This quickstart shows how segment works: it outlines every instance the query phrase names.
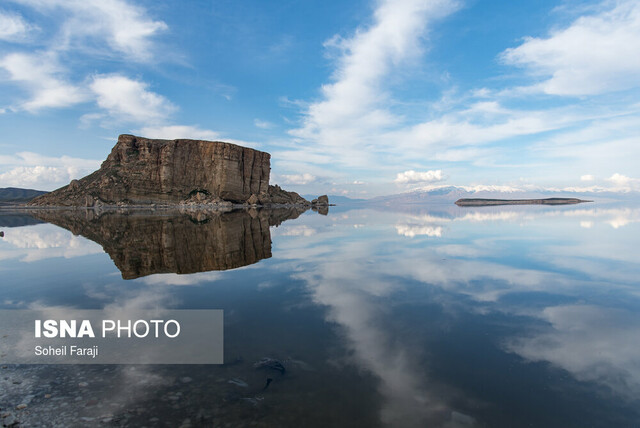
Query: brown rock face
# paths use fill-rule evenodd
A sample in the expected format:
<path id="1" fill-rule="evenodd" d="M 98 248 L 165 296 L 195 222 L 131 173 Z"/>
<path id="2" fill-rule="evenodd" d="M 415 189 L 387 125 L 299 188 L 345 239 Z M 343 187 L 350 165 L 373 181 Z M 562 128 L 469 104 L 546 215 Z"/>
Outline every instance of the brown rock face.
<path id="1" fill-rule="evenodd" d="M 178 203 L 195 195 L 203 195 L 210 199 L 218 199 L 239 203 L 245 202 L 253 195 L 264 197 L 269 194 L 270 154 L 224 142 L 179 139 L 175 140 L 157 140 L 127 135 L 121 135 L 108 157 L 97 171 L 60 189 L 33 200 L 29 205 L 84 206 L 125 203 L 131 204 Z"/>

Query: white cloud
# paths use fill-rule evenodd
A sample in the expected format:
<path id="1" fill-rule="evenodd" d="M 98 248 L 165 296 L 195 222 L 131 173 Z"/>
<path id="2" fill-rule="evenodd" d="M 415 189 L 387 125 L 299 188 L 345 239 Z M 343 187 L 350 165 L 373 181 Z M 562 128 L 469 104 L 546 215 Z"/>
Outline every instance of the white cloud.
<path id="1" fill-rule="evenodd" d="M 474 193 L 481 192 L 511 193 L 535 190 L 543 190 L 538 187 L 533 188 L 532 186 L 524 186 L 518 187 L 506 185 L 495 185 L 474 184 L 470 185 L 454 185 L 455 188 Z M 439 184 L 437 185 L 426 185 L 410 189 L 406 192 L 423 191 L 432 191 L 452 187 L 452 185 L 445 185 Z"/>
<path id="2" fill-rule="evenodd" d="M 60 66 L 54 54 L 48 53 L 31 54 L 13 53 L 0 59 L 0 67 L 7 71 L 10 80 L 16 82 L 25 87 L 31 95 L 30 99 L 21 103 L 19 108 L 32 112 L 45 108 L 66 107 L 88 100 L 88 94 L 80 87 L 68 82 L 64 77 L 64 68 Z"/>
<path id="3" fill-rule="evenodd" d="M 82 168 L 88 168 L 97 169 L 102 161 L 98 160 L 94 160 L 70 157 L 65 155 L 60 157 L 50 157 L 31 152 L 20 152 L 13 155 L 0 155 L 0 165 L 10 165 L 33 166 L 44 164 L 51 166 L 71 167 Z"/>
<path id="4" fill-rule="evenodd" d="M 159 122 L 166 119 L 176 108 L 171 102 L 161 95 L 148 90 L 149 84 L 120 75 L 113 75 L 95 75 L 89 87 L 96 94 L 98 106 L 106 110 L 115 119 L 127 122 L 139 122 L 143 123 L 154 122 Z"/>
<path id="5" fill-rule="evenodd" d="M 36 166 L 34 167 L 16 167 L 0 174 L 0 182 L 3 186 L 35 188 L 41 190 L 50 190 L 69 183 L 71 179 L 83 176 L 79 171 L 72 168 L 67 168 L 44 166 Z"/>
<path id="6" fill-rule="evenodd" d="M 590 217 L 602 223 L 605 223 L 616 229 L 626 226 L 630 224 L 640 222 L 640 209 L 620 208 L 617 209 L 583 209 L 572 211 L 567 211 L 563 214 L 566 216 L 573 216 Z M 589 220 L 584 222 L 594 225 L 593 221 Z M 573 248 L 573 253 L 577 255 L 577 250 Z M 632 255 L 635 252 L 631 251 Z M 611 256 L 608 253 L 607 256 Z"/>
<path id="7" fill-rule="evenodd" d="M 609 181 L 616 185 L 622 186 L 626 186 L 627 185 L 634 180 L 624 175 L 618 173 L 614 173 L 611 177 L 607 179 Z"/>
<path id="8" fill-rule="evenodd" d="M 325 320 L 337 329 L 349 356 L 345 363 L 354 364 L 361 370 L 371 373 L 378 381 L 378 388 L 381 398 L 378 408 L 380 420 L 384 426 L 428 426 L 434 419 L 435 414 L 446 414 L 451 410 L 446 403 L 447 393 L 437 392 L 412 356 L 414 351 L 412 343 L 391 328 L 388 319 L 392 318 L 388 303 L 394 291 L 401 289 L 401 285 L 392 279 L 394 274 L 382 281 L 380 275 L 371 275 L 370 269 L 377 270 L 378 266 L 370 264 L 365 257 L 371 250 L 366 242 L 347 242 L 336 251 L 326 248 L 317 257 L 321 262 L 312 269 L 295 274 L 293 278 L 305 281 L 314 303 L 325 308 Z M 299 259 L 306 249 L 298 246 L 295 250 L 295 258 Z M 363 276 L 367 278 L 366 285 L 362 280 Z M 327 240 L 324 234 L 320 239 Z M 308 244 L 308 237 L 303 241 Z M 302 240 L 295 240 L 299 245 Z"/>
<path id="9" fill-rule="evenodd" d="M 463 258 L 477 258 L 483 256 L 483 251 L 476 246 L 466 245 L 452 244 L 447 245 L 440 245 L 435 248 L 435 251 L 440 254 L 450 257 Z"/>
<path id="10" fill-rule="evenodd" d="M 584 113 L 580 114 L 567 108 L 542 110 L 523 110 L 506 108 L 496 101 L 489 103 L 485 102 L 472 104 L 468 106 L 458 106 L 451 112 L 443 114 L 431 120 L 389 132 L 383 136 L 385 140 L 394 141 L 398 149 L 403 149 L 408 160 L 425 154 L 445 160 L 461 161 L 477 159 L 479 154 L 488 155 L 493 152 L 478 150 L 475 146 L 526 135 L 533 135 L 564 128 L 576 125 L 585 120 Z M 502 145 L 499 150 L 505 151 Z"/>
<path id="11" fill-rule="evenodd" d="M 395 227 L 398 235 L 413 238 L 417 236 L 442 237 L 443 228 L 440 226 L 427 226 L 421 225 L 401 224 L 397 224 Z"/>
<path id="12" fill-rule="evenodd" d="M 589 102 L 530 104 L 531 94 L 546 90 L 550 93 L 565 91 L 582 95 L 597 94 L 639 86 L 640 78 L 639 36 L 640 4 L 626 0 L 615 3 L 607 2 L 589 9 L 599 11 L 565 24 L 546 38 L 530 38 L 501 56 L 507 65 L 521 65 L 533 73 L 533 83 L 525 88 L 508 86 L 495 90 L 474 88 L 465 93 L 445 88 L 441 100 L 422 103 L 408 113 L 403 99 L 394 100 L 393 85 L 411 73 L 411 59 L 416 59 L 423 49 L 423 36 L 436 19 L 456 8 L 454 2 L 435 2 L 428 6 L 417 1 L 391 2 L 380 1 L 371 26 L 359 28 L 351 38 L 334 37 L 326 43 L 336 62 L 332 80 L 322 87 L 321 99 L 311 103 L 297 105 L 303 115 L 302 125 L 289 132 L 294 138 L 287 149 L 274 154 L 278 162 L 294 161 L 311 171 L 314 166 L 327 165 L 335 170 L 342 166 L 373 170 L 393 181 L 395 172 L 410 168 L 416 169 L 426 162 L 464 162 L 472 165 L 465 174 L 472 174 L 475 168 L 499 167 L 515 181 L 516 167 L 537 174 L 562 160 L 564 166 L 549 179 L 566 179 L 580 175 L 584 168 L 603 170 L 618 165 L 617 170 L 631 171 L 634 153 L 638 152 L 638 104 L 634 96 L 610 98 L 591 96 Z M 392 26 L 393 20 L 407 13 L 412 14 L 406 25 Z M 583 34 L 595 47 L 593 53 L 589 44 L 575 34 Z M 387 7 L 396 9 L 386 15 Z M 555 84 L 563 88 L 553 90 Z"/>
<path id="13" fill-rule="evenodd" d="M 205 282 L 209 283 L 217 281 L 222 278 L 223 274 L 222 272 L 212 271 L 208 272 L 200 272 L 186 275 L 184 274 L 169 273 L 163 274 L 155 274 L 137 279 L 137 281 L 150 285 L 190 286 L 191 285 L 196 285 Z"/>
<path id="14" fill-rule="evenodd" d="M 589 174 L 585 175 L 582 175 L 580 178 L 581 181 L 594 181 L 595 179 L 595 177 L 593 175 Z"/>
<path id="15" fill-rule="evenodd" d="M 308 173 L 301 174 L 294 174 L 288 175 L 286 174 L 282 175 L 278 175 L 277 178 L 282 184 L 287 184 L 304 185 L 313 182 L 317 178 L 313 175 Z"/>
<path id="16" fill-rule="evenodd" d="M 32 25 L 26 22 L 21 15 L 0 10 L 0 40 L 2 40 L 14 42 L 27 40 L 29 37 L 29 32 L 34 31 L 36 28 Z"/>
<path id="17" fill-rule="evenodd" d="M 636 191 L 640 191 L 640 179 L 628 177 L 621 174 L 616 173 L 604 181 L 611 184 L 605 185 L 573 186 L 558 186 L 560 187 L 538 185 L 529 183 L 523 183 L 516 185 L 490 185 L 477 183 L 473 183 L 469 185 L 445 184 L 430 184 L 409 188 L 405 193 L 420 191 L 429 192 L 453 187 L 457 189 L 472 193 L 494 194 L 499 193 L 522 193 L 524 197 L 528 197 L 523 194 L 536 194 L 544 192 L 588 194 L 609 193 L 626 193 Z"/>
<path id="18" fill-rule="evenodd" d="M 259 128 L 262 129 L 272 129 L 275 125 L 272 123 L 268 121 L 262 120 L 256 118 L 255 120 L 254 118 L 254 125 Z"/>
<path id="19" fill-rule="evenodd" d="M 67 184 L 73 179 L 80 178 L 99 168 L 101 161 L 88 159 L 74 158 L 68 156 L 54 157 L 48 157 L 30 152 L 23 152 L 13 155 L 0 155 L 0 187 L 11 186 L 33 188 L 41 190 L 52 190 Z"/>
<path id="20" fill-rule="evenodd" d="M 501 211 L 497 212 L 473 212 L 467 214 L 455 219 L 460 221 L 477 222 L 502 222 L 511 221 L 522 220 L 523 214 L 518 212 L 510 211 Z"/>
<path id="21" fill-rule="evenodd" d="M 312 236 L 317 234 L 317 229 L 313 228 L 306 225 L 286 225 L 271 229 L 271 237 L 282 236 L 302 236 L 307 237 Z"/>
<path id="22" fill-rule="evenodd" d="M 398 184 L 425 183 L 441 181 L 445 178 L 444 177 L 441 170 L 432 170 L 421 172 L 417 172 L 413 170 L 409 170 L 401 173 L 398 173 L 394 182 Z"/>
<path id="23" fill-rule="evenodd" d="M 171 105 L 161 97 L 145 90 L 146 85 L 138 82 L 143 88 L 130 88 L 129 95 L 136 94 L 141 98 L 128 101 L 134 107 L 142 107 L 147 110 L 127 109 L 125 104 L 116 99 L 125 89 L 121 80 L 119 87 L 109 87 L 114 91 L 106 95 L 99 81 L 107 76 L 97 76 L 88 89 L 84 76 L 75 81 L 70 78 L 69 52 L 80 53 L 85 57 L 123 56 L 129 62 L 149 61 L 152 57 L 153 46 L 152 38 L 167 27 L 165 23 L 148 18 L 146 10 L 123 0 L 13 0 L 18 3 L 30 7 L 55 22 L 57 29 L 55 34 L 46 40 L 33 39 L 43 46 L 41 51 L 15 52 L 0 58 L 0 68 L 5 70 L 9 80 L 25 88 L 30 95 L 28 99 L 17 103 L 12 109 L 33 112 L 46 108 L 67 107 L 93 99 L 92 91 L 97 92 L 99 105 L 113 113 L 145 119 L 163 117 L 166 110 L 171 110 Z M 34 37 L 36 27 L 28 23 L 18 14 L 0 11 L 0 40 L 26 41 Z M 116 84 L 114 80 L 117 76 L 110 76 L 112 86 Z M 91 116 L 84 116 L 85 124 Z"/>
<path id="24" fill-rule="evenodd" d="M 93 254 L 99 254 L 104 252 L 99 244 L 80 236 L 75 236 L 70 232 L 50 224 L 40 224 L 32 226 L 28 226 L 6 230 L 3 240 L 7 245 L 0 248 L 0 260 L 8 260 L 17 258 L 23 262 L 32 262 L 52 258 L 64 257 L 68 259 Z"/>
<path id="25" fill-rule="evenodd" d="M 86 129 L 90 127 L 94 122 L 106 119 L 107 115 L 103 113 L 89 113 L 82 115 L 80 118 L 79 128 L 84 129 Z"/>
<path id="26" fill-rule="evenodd" d="M 506 50 L 500 57 L 508 64 L 523 66 L 530 72 L 545 79 L 537 88 L 548 94 L 563 95 L 580 95 L 595 94 L 638 87 L 640 79 L 640 3 L 634 0 L 624 0 L 613 3 L 615 7 L 590 16 L 583 16 L 574 21 L 569 27 L 552 32 L 548 38 L 527 38 L 520 46 Z"/>
<path id="27" fill-rule="evenodd" d="M 168 28 L 164 22 L 155 20 L 149 17 L 145 9 L 123 0 L 13 0 L 18 3 L 29 6 L 42 13 L 51 13 L 51 11 L 61 11 L 64 16 L 56 18 L 62 21 L 59 38 L 55 39 L 52 49 L 59 50 L 73 49 L 84 50 L 99 49 L 104 42 L 110 50 L 126 55 L 128 60 L 145 61 L 152 59 L 152 38 Z"/>
<path id="28" fill-rule="evenodd" d="M 213 141 L 221 141 L 242 146 L 256 149 L 260 147 L 260 144 L 255 142 L 227 138 L 215 131 L 201 128 L 197 126 L 183 125 L 169 125 L 161 126 L 148 126 L 132 131 L 137 135 L 148 138 L 169 139 L 191 139 Z"/>
<path id="29" fill-rule="evenodd" d="M 471 192 L 494 192 L 513 193 L 518 191 L 522 191 L 520 188 L 512 186 L 506 185 L 491 185 L 475 184 L 477 185 L 461 186 L 464 190 Z"/>
<path id="30" fill-rule="evenodd" d="M 607 179 L 607 181 L 611 182 L 616 190 L 621 191 L 640 191 L 640 179 L 632 178 L 615 172 L 612 176 Z"/>
<path id="31" fill-rule="evenodd" d="M 422 0 L 407 0 L 395 1 L 387 0 L 380 2 L 374 14 L 373 24 L 367 28 L 359 28 L 353 37 L 346 39 L 336 36 L 327 42 L 325 46 L 338 50 L 337 67 L 333 75 L 333 82 L 322 87 L 323 100 L 313 103 L 306 109 L 302 127 L 290 131 L 291 135 L 300 139 L 314 141 L 323 153 L 335 153 L 339 156 L 332 160 L 351 165 L 370 165 L 369 157 L 363 146 L 371 147 L 371 136 L 396 123 L 399 119 L 386 109 L 388 98 L 384 85 L 386 76 L 403 62 L 421 52 L 421 38 L 433 21 L 453 11 L 457 5 L 454 1 L 438 0 L 429 2 Z"/>
<path id="32" fill-rule="evenodd" d="M 635 313 L 624 310 L 584 305 L 567 306 L 548 307 L 543 311 L 540 317 L 549 323 L 549 327 L 529 337 L 514 338 L 505 344 L 507 349 L 531 361 L 547 361 L 556 366 L 567 371 L 580 381 L 595 382 L 605 385 L 618 394 L 625 397 L 635 399 L 640 391 L 640 351 L 636 345 L 640 324 Z"/>
<path id="33" fill-rule="evenodd" d="M 174 125 L 169 126 L 149 127 L 145 127 L 135 131 L 139 135 L 149 138 L 166 139 L 191 139 L 208 140 L 212 141 L 220 139 L 220 134 L 214 131 L 200 128 L 196 126 Z"/>

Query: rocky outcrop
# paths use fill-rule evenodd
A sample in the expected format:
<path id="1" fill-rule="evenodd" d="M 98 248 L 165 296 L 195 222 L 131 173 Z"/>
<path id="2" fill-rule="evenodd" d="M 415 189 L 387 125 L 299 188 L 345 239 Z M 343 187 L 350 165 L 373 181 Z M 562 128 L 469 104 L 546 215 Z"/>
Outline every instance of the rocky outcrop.
<path id="1" fill-rule="evenodd" d="M 329 204 L 329 200 L 327 195 L 322 195 L 317 198 L 312 200 L 311 204 L 315 206 L 328 206 Z"/>
<path id="2" fill-rule="evenodd" d="M 329 200 L 327 195 L 323 195 L 318 197 L 319 198 L 311 200 L 312 209 L 322 215 L 328 215 L 329 211 Z"/>
<path id="3" fill-rule="evenodd" d="M 261 203 L 266 204 L 283 204 L 306 205 L 311 204 L 305 199 L 295 192 L 291 192 L 283 190 L 280 186 L 276 185 L 272 186 L 270 185 L 268 191 L 267 198 L 259 198 Z"/>
<path id="4" fill-rule="evenodd" d="M 112 212 L 98 214 L 93 210 L 32 210 L 31 215 L 41 220 L 52 223 L 69 230 L 76 235 L 81 235 L 100 244 L 121 272 L 123 279 L 132 279 L 158 273 L 169 273 L 186 274 L 216 270 L 232 269 L 252 264 L 271 256 L 271 239 L 269 227 L 278 225 L 286 220 L 298 217 L 306 208 L 292 207 L 270 210 L 239 210 L 228 212 L 215 211 L 190 213 L 168 212 L 161 215 L 136 211 L 125 215 Z"/>
<path id="5" fill-rule="evenodd" d="M 304 204 L 308 202 L 295 193 L 284 191 L 276 186 L 269 186 L 270 166 L 270 154 L 224 142 L 180 139 L 174 140 L 157 140 L 122 134 L 99 170 L 79 180 L 74 180 L 68 185 L 33 200 L 28 204 L 35 206 L 76 206 L 91 207 L 105 205 L 177 204 L 181 203 L 200 204 L 232 203 L 239 204 L 247 203 L 264 205 L 271 204 Z"/>

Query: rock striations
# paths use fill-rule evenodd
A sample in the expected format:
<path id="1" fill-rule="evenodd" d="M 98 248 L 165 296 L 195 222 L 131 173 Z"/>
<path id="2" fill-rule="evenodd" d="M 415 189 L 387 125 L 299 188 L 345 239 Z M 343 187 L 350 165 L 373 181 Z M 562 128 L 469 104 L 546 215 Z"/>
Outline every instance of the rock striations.
<path id="1" fill-rule="evenodd" d="M 85 207 L 159 204 L 164 205 L 187 204 L 196 205 L 201 204 L 226 205 L 238 204 L 261 205 L 280 205 L 311 204 L 296 193 L 284 191 L 279 186 L 269 186 L 270 168 L 270 154 L 228 143 L 186 139 L 166 140 L 149 139 L 130 135 L 120 135 L 117 143 L 99 169 L 91 174 L 66 186 L 32 200 L 28 205 L 37 206 L 78 206 Z"/>

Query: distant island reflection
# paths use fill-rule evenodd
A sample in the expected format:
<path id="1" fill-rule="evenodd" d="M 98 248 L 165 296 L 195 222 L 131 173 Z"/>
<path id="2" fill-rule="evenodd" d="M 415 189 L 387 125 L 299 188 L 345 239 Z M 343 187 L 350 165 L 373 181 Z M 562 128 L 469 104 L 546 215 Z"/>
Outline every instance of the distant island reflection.
<path id="1" fill-rule="evenodd" d="M 160 273 L 188 274 L 208 271 L 233 269 L 252 264 L 271 257 L 271 238 L 269 227 L 278 225 L 287 220 L 296 218 L 308 208 L 293 207 L 286 208 L 254 210 L 179 212 L 175 211 L 156 213 L 144 211 L 122 213 L 114 212 L 97 213 L 92 210 L 35 210 L 29 213 L 34 218 L 59 226 L 100 244 L 120 271 L 123 279 L 133 279 Z"/>

